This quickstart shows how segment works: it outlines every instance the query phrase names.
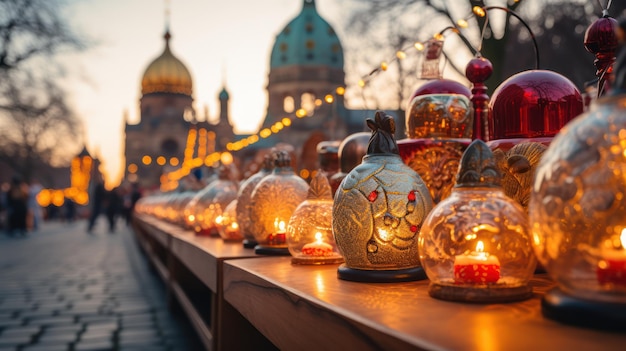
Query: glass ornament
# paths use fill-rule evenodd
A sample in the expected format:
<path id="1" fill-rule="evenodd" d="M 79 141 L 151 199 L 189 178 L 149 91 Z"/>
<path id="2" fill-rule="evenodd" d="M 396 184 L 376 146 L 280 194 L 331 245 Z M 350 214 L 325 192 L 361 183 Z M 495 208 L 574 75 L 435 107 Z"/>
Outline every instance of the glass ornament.
<path id="1" fill-rule="evenodd" d="M 547 317 L 569 324 L 612 330 L 626 331 L 626 196 L 626 73 L 626 52 L 621 41 L 621 52 L 614 65 L 614 78 L 611 93 L 594 101 L 587 112 L 566 125 L 555 138 L 543 156 L 538 169 L 531 196 L 529 212 L 536 255 L 550 276 L 557 284 L 557 288 L 548 292 L 542 302 L 542 311 Z M 619 28 L 624 39 L 626 21 L 621 21 Z"/>
<path id="2" fill-rule="evenodd" d="M 273 153 L 274 167 L 272 173 L 262 178 L 253 190 L 250 201 L 251 205 L 250 216 L 253 224 L 251 230 L 258 244 L 255 248 L 255 253 L 269 255 L 289 255 L 286 239 L 286 227 L 297 206 L 305 200 L 309 186 L 306 181 L 295 174 L 291 165 L 291 159 L 287 151 L 277 151 Z"/>
<path id="3" fill-rule="evenodd" d="M 468 148 L 462 157 L 456 184 L 450 196 L 435 206 L 425 220 L 419 235 L 419 249 L 420 261 L 431 283 L 429 287 L 429 294 L 433 297 L 446 300 L 488 303 L 514 301 L 529 298 L 532 294 L 532 290 L 528 283 L 534 272 L 536 261 L 531 243 L 530 232 L 527 215 L 521 206 L 504 194 L 500 185 L 501 176 L 492 153 L 488 146 L 482 140 L 476 139 Z"/>
<path id="4" fill-rule="evenodd" d="M 253 225 L 250 212 L 252 208 L 251 201 L 251 196 L 255 187 L 263 178 L 271 173 L 274 168 L 272 154 L 266 154 L 264 158 L 262 168 L 256 173 L 252 175 L 241 184 L 237 196 L 236 215 L 240 229 L 244 237 L 243 242 L 244 248 L 254 248 L 257 244 L 253 231 Z"/>
<path id="5" fill-rule="evenodd" d="M 594 64 L 596 68 L 596 76 L 598 77 L 597 92 L 597 97 L 603 96 L 606 92 L 610 90 L 610 85 L 616 51 L 618 47 L 618 41 L 616 31 L 618 24 L 616 20 L 608 15 L 608 11 L 605 10 L 602 17 L 597 19 L 587 28 L 584 38 L 584 45 L 587 51 L 595 55 Z"/>
<path id="6" fill-rule="evenodd" d="M 417 95 L 410 103 L 406 113 L 406 128 L 408 138 L 397 141 L 399 153 L 405 163 L 417 173 L 425 183 L 435 204 L 448 196 L 454 184 L 460 159 L 464 151 L 471 142 L 473 120 L 470 101 L 465 95 L 455 94 L 429 94 L 427 95 Z"/>
<path id="7" fill-rule="evenodd" d="M 319 171 L 311 181 L 307 197 L 296 209 L 288 222 L 287 231 L 287 242 L 289 251 L 293 257 L 292 264 L 330 264 L 343 262 L 343 258 L 338 251 L 332 232 L 332 213 L 333 199 L 329 183 L 323 172 Z"/>
<path id="8" fill-rule="evenodd" d="M 243 235 L 240 227 L 237 220 L 236 208 L 237 206 L 237 198 L 228 204 L 222 213 L 220 217 L 216 218 L 216 222 L 219 235 L 225 241 L 239 241 L 243 240 Z"/>
<path id="9" fill-rule="evenodd" d="M 393 118 L 377 110 L 374 119 L 367 119 L 367 125 L 372 131 L 367 153 L 361 164 L 354 168 L 342 182 L 335 195 L 332 218 L 332 227 L 337 245 L 345 261 L 338 269 L 338 278 L 347 280 L 379 282 L 406 281 L 425 278 L 420 266 L 417 248 L 417 235 L 424 219 L 432 208 L 432 199 L 426 185 L 415 171 L 405 165 L 398 153 L 398 147 L 394 138 L 395 126 Z"/>
<path id="10" fill-rule="evenodd" d="M 202 235 L 219 236 L 216 220 L 222 213 L 228 204 L 232 201 L 237 198 L 238 186 L 238 182 L 235 178 L 236 172 L 234 165 L 224 165 L 220 166 L 218 179 L 213 181 L 198 193 L 189 203 L 190 210 L 194 218 L 193 224 L 193 228 L 197 235 Z"/>
<path id="11" fill-rule="evenodd" d="M 320 169 L 326 176 L 329 179 L 335 174 L 339 171 L 339 158 L 338 153 L 339 149 L 340 141 L 322 141 L 317 144 L 316 148 Z"/>

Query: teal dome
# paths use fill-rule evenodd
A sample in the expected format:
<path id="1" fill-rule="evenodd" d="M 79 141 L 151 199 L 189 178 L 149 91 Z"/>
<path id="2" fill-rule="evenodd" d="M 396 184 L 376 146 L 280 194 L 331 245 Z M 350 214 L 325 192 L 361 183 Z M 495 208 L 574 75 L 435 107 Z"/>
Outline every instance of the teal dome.
<path id="1" fill-rule="evenodd" d="M 225 86 L 220 92 L 218 96 L 219 98 L 219 100 L 228 100 L 229 98 L 229 94 L 226 89 Z"/>
<path id="2" fill-rule="evenodd" d="M 318 13 L 316 9 L 314 0 L 304 0 L 303 7 L 301 13 L 297 16 L 278 34 L 272 50 L 271 56 L 270 67 L 274 68 L 294 65 L 317 66 L 321 65 L 328 66 L 335 68 L 343 69 L 343 52 L 340 41 L 334 30 Z"/>

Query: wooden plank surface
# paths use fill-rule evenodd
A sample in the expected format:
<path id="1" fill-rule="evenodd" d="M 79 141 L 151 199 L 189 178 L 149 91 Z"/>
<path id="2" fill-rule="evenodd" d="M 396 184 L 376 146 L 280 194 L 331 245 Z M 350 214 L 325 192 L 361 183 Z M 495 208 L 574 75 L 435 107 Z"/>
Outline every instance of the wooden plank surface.
<path id="1" fill-rule="evenodd" d="M 224 298 L 280 349 L 328 349 L 393 350 L 421 349 L 436 350 L 620 350 L 626 345 L 626 335 L 603 332 L 563 325 L 545 318 L 541 315 L 540 300 L 544 293 L 555 285 L 544 275 L 537 275 L 531 282 L 535 292 L 532 299 L 516 303 L 484 305 L 442 301 L 431 298 L 427 293 L 428 281 L 381 284 L 342 281 L 337 278 L 337 265 L 323 266 L 292 266 L 289 257 L 227 261 L 224 265 Z"/>

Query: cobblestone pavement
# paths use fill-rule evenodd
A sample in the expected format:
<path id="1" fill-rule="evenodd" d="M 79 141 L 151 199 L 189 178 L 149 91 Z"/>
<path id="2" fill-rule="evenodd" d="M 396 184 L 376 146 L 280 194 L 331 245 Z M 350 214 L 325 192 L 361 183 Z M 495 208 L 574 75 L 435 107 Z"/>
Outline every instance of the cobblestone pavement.
<path id="1" fill-rule="evenodd" d="M 91 235 L 86 232 L 87 223 L 83 220 L 71 223 L 47 222 L 39 231 L 30 233 L 25 237 L 8 237 L 4 232 L 0 233 L 0 351 L 113 350 L 200 350 L 200 344 L 188 323 L 179 313 L 171 312 L 167 307 L 164 288 L 161 281 L 149 268 L 146 260 L 138 249 L 131 230 L 120 222 L 116 232 L 109 234 L 102 217 Z"/>

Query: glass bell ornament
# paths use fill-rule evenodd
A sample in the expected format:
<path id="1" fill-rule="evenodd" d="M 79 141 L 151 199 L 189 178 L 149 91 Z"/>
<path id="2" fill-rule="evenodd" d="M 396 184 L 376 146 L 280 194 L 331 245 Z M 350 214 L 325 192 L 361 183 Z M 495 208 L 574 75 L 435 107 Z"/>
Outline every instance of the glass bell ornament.
<path id="1" fill-rule="evenodd" d="M 292 257 L 292 264 L 331 264 L 344 262 L 338 250 L 332 232 L 332 212 L 333 200 L 330 186 L 327 179 L 322 171 L 318 171 L 311 181 L 306 200 L 298 206 L 289 220 L 287 228 L 287 244 Z"/>
<path id="2" fill-rule="evenodd" d="M 534 248 L 539 261 L 558 286 L 546 294 L 542 301 L 542 312 L 546 317 L 568 324 L 626 332 L 626 109 L 626 55 L 623 39 L 620 43 L 620 51 L 614 66 L 614 79 L 610 93 L 594 101 L 587 112 L 566 125 L 555 138 L 543 156 L 538 169 L 531 196 L 529 215 L 532 227 Z M 618 37 L 626 38 L 626 20 L 619 22 Z"/>
<path id="3" fill-rule="evenodd" d="M 473 118 L 470 101 L 467 96 L 459 94 L 428 94 L 415 96 L 409 104 L 406 114 L 406 128 L 407 138 L 397 141 L 400 155 L 405 163 L 416 172 L 417 172 L 428 188 L 434 204 L 438 203 L 449 195 L 453 186 L 461 157 L 464 151 L 471 142 L 473 123 Z"/>
<path id="4" fill-rule="evenodd" d="M 217 228 L 220 236 L 224 241 L 243 241 L 243 235 L 237 220 L 236 208 L 237 204 L 237 198 L 228 204 L 222 213 L 221 216 L 216 219 Z"/>
<path id="5" fill-rule="evenodd" d="M 425 278 L 418 256 L 417 236 L 423 221 L 432 208 L 432 199 L 425 184 L 417 173 L 405 165 L 398 153 L 398 148 L 394 138 L 395 126 L 393 118 L 377 110 L 374 119 L 367 119 L 367 125 L 372 131 L 367 153 L 361 164 L 354 168 L 342 182 L 335 195 L 332 218 L 333 233 L 339 250 L 344 257 L 345 263 L 338 268 L 339 279 L 367 282 L 388 282 L 416 280 Z"/>
<path id="6" fill-rule="evenodd" d="M 289 255 L 286 239 L 286 227 L 297 206 L 305 200 L 309 186 L 304 180 L 295 174 L 291 165 L 291 159 L 287 151 L 277 151 L 273 153 L 274 167 L 272 173 L 263 178 L 255 187 L 252 193 L 250 201 L 251 206 L 250 217 L 252 221 L 252 232 L 257 243 L 254 253 L 266 255 Z"/>
<path id="7" fill-rule="evenodd" d="M 339 169 L 337 173 L 330 177 L 329 181 L 333 197 L 341 182 L 353 168 L 360 164 L 363 157 L 366 154 L 369 140 L 371 136 L 371 133 L 365 132 L 357 132 L 359 133 L 354 133 L 346 137 L 340 144 L 338 149 Z"/>
<path id="8" fill-rule="evenodd" d="M 221 165 L 218 172 L 218 179 L 213 181 L 203 189 L 188 203 L 187 207 L 189 207 L 194 218 L 193 225 L 196 234 L 201 235 L 219 236 L 216 220 L 230 202 L 236 198 L 238 189 L 237 172 L 234 165 Z"/>
<path id="9" fill-rule="evenodd" d="M 528 283 L 533 274 L 536 263 L 532 246 L 527 215 L 521 206 L 504 194 L 500 185 L 501 176 L 490 149 L 482 140 L 476 139 L 468 148 L 462 157 L 457 180 L 451 195 L 435 206 L 425 220 L 419 235 L 419 253 L 421 263 L 430 281 L 429 294 L 433 297 L 444 300 L 489 303 L 522 300 L 532 296 L 532 289 Z"/>
<path id="10" fill-rule="evenodd" d="M 239 226 L 244 238 L 243 243 L 244 248 L 253 249 L 257 244 L 253 231 L 253 225 L 250 212 L 252 208 L 250 198 L 255 187 L 263 178 L 271 173 L 274 168 L 272 154 L 268 153 L 264 157 L 263 163 L 261 169 L 243 182 L 240 187 L 237 196 L 236 216 L 237 216 Z"/>

